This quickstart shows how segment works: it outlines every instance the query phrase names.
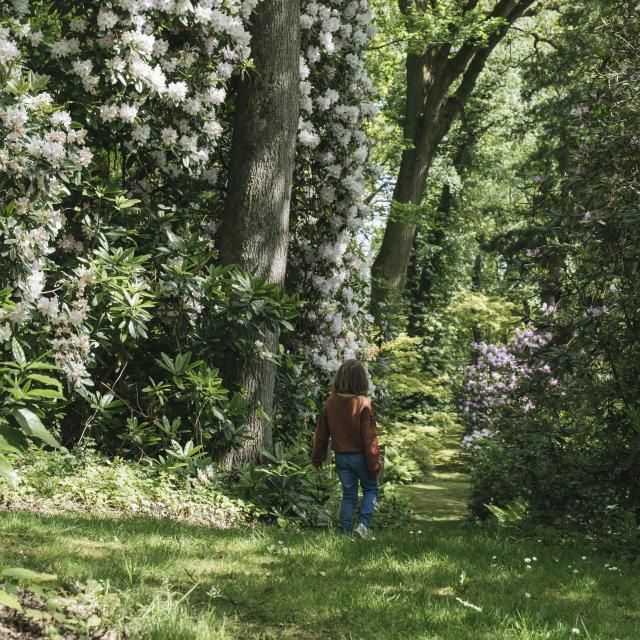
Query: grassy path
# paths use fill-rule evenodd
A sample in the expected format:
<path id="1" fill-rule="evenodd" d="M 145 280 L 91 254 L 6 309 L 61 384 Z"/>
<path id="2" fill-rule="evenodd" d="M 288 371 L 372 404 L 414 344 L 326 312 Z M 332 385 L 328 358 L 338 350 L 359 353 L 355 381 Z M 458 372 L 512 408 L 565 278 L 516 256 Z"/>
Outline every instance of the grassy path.
<path id="1" fill-rule="evenodd" d="M 51 516 L 22 512 L 0 512 L 0 566 L 19 566 L 57 574 L 60 586 L 97 580 L 119 599 L 120 605 L 105 623 L 111 628 L 143 640 L 321 640 L 576 640 L 638 640 L 640 636 L 640 578 L 637 565 L 625 564 L 588 544 L 549 539 L 518 539 L 465 521 L 468 484 L 457 462 L 457 443 L 452 435 L 439 455 L 433 477 L 422 485 L 405 488 L 414 505 L 416 526 L 384 531 L 365 542 L 326 532 L 285 532 L 272 527 L 218 529 L 144 517 L 107 518 L 73 514 Z"/>
<path id="2" fill-rule="evenodd" d="M 149 518 L 101 518 L 75 515 L 47 516 L 25 513 L 1 513 L 0 517 L 1 565 L 20 566 L 57 574 L 61 584 L 98 579 L 120 597 L 122 607 L 110 622 L 115 628 L 128 627 L 132 637 L 161 640 L 260 639 L 293 638 L 297 639 L 542 640 L 573 640 L 572 628 L 590 640 L 638 640 L 640 625 L 640 582 L 637 570 L 623 564 L 612 570 L 616 560 L 585 545 L 562 545 L 556 540 L 513 540 L 467 523 L 426 521 L 418 531 L 398 530 L 383 532 L 370 541 L 359 541 L 321 532 L 281 532 L 272 527 L 221 530 Z"/>
<path id="3" fill-rule="evenodd" d="M 435 455 L 433 471 L 428 480 L 422 483 L 416 483 L 399 488 L 400 492 L 409 499 L 412 512 L 412 519 L 416 522 L 460 521 L 466 518 L 468 514 L 467 509 L 469 494 L 469 483 L 460 460 L 459 434 L 450 431 L 443 438 L 443 448 Z"/>

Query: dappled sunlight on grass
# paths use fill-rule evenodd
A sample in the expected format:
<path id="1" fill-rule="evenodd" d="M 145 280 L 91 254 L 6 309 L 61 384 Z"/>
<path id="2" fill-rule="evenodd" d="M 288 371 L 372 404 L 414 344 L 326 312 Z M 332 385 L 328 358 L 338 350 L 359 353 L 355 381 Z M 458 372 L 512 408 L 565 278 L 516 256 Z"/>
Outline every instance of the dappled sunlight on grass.
<path id="1" fill-rule="evenodd" d="M 363 542 L 325 532 L 291 533 L 269 528 L 219 530 L 149 518 L 103 519 L 86 516 L 40 516 L 26 513 L 0 514 L 0 534 L 9 544 L 4 546 L 2 564 L 16 564 L 56 573 L 65 581 L 94 578 L 108 582 L 139 607 L 150 606 L 159 590 L 168 587 L 179 595 L 192 590 L 182 605 L 189 616 L 199 620 L 204 613 L 217 623 L 225 619 L 229 637 L 327 638 L 352 637 L 472 639 L 544 638 L 568 640 L 576 618 L 584 619 L 592 639 L 616 637 L 627 640 L 635 639 L 638 621 L 634 608 L 640 594 L 637 577 L 629 568 L 614 574 L 603 565 L 609 560 L 591 553 L 588 561 L 581 560 L 581 550 L 542 542 L 508 540 L 472 524 L 424 522 L 419 533 L 414 529 L 376 533 L 375 540 Z M 578 575 L 568 565 L 580 567 Z"/>

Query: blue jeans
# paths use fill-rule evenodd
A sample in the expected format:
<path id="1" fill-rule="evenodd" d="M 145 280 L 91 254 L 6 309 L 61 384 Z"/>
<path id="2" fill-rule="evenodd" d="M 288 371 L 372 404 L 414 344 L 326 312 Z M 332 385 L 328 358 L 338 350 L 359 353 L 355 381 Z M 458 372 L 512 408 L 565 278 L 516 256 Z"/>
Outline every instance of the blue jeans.
<path id="1" fill-rule="evenodd" d="M 358 493 L 358 482 L 359 480 L 363 491 L 363 499 L 361 504 L 359 522 L 368 527 L 373 515 L 378 494 L 377 479 L 370 474 L 367 467 L 364 453 L 335 453 L 335 460 L 337 473 L 343 488 L 343 497 L 340 509 L 340 527 L 345 532 L 351 532 Z"/>

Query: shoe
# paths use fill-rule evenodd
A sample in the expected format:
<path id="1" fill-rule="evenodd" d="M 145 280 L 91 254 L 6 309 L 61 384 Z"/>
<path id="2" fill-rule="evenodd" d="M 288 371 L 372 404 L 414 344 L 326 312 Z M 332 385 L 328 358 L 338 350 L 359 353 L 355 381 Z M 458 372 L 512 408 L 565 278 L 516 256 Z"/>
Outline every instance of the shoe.
<path id="1" fill-rule="evenodd" d="M 359 537 L 363 539 L 367 539 L 371 537 L 371 532 L 369 528 L 360 522 L 354 531 L 354 536 Z"/>

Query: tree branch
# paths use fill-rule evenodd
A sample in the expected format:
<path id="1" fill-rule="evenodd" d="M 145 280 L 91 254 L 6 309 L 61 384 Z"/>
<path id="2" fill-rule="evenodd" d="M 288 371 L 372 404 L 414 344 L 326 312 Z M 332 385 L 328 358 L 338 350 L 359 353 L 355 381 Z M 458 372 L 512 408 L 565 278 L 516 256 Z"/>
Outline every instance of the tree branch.
<path id="1" fill-rule="evenodd" d="M 556 43 L 534 31 L 528 31 L 514 25 L 510 28 L 525 35 L 531 36 L 534 40 L 534 48 L 538 50 L 538 44 L 541 42 L 545 43 L 557 50 L 560 50 L 560 48 Z"/>
<path id="2" fill-rule="evenodd" d="M 507 15 L 503 16 L 507 21 L 494 36 L 490 38 L 487 46 L 476 50 L 464 72 L 461 82 L 456 91 L 446 101 L 440 125 L 446 131 L 469 98 L 484 67 L 488 58 L 497 45 L 503 38 L 512 25 L 536 0 L 525 0 L 515 4 Z M 512 0 L 502 0 L 503 9 L 509 4 L 514 4 Z"/>

